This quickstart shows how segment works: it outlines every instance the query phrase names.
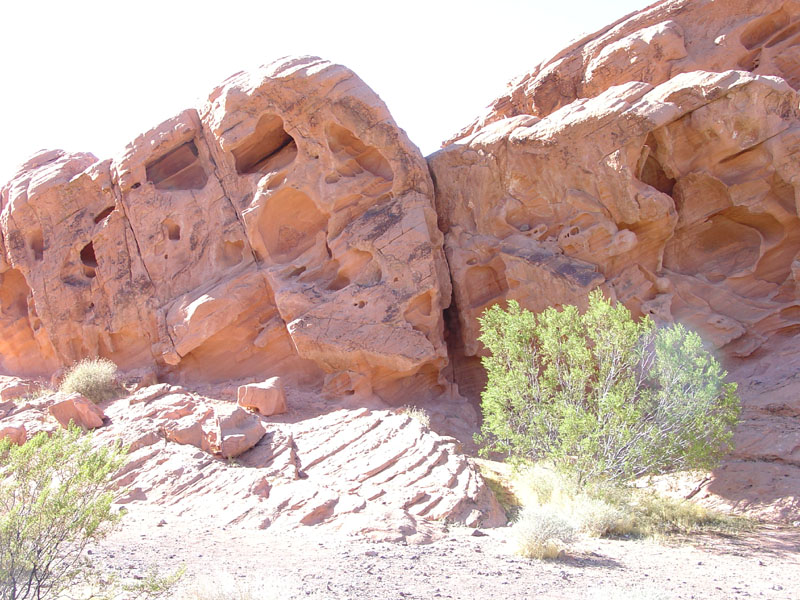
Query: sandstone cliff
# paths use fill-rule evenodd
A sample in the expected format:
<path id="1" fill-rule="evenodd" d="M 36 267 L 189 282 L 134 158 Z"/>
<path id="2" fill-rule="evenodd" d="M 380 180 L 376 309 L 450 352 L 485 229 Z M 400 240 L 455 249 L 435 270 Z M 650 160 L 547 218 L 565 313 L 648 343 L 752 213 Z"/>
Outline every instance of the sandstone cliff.
<path id="1" fill-rule="evenodd" d="M 314 58 L 285 59 L 254 72 L 236 74 L 214 90 L 202 110 L 187 110 L 135 139 L 118 158 L 101 162 L 90 155 L 51 151 L 32 158 L 2 190 L 2 230 L 0 370 L 23 375 L 46 375 L 85 356 L 106 356 L 126 370 L 153 367 L 161 378 L 185 381 L 222 381 L 252 375 L 283 374 L 307 384 L 323 384 L 333 395 L 374 393 L 389 402 L 414 394 L 436 395 L 448 384 L 440 374 L 447 361 L 442 332 L 442 310 L 450 302 L 450 282 L 432 202 L 432 185 L 424 159 L 395 124 L 382 101 L 348 69 Z"/>
<path id="2" fill-rule="evenodd" d="M 103 162 L 88 154 L 45 152 L 29 160 L 3 189 L 0 226 L 0 372 L 44 377 L 84 356 L 107 356 L 124 368 L 185 385 L 282 375 L 289 385 L 358 404 L 436 401 L 467 422 L 483 384 L 476 317 L 489 305 L 514 298 L 530 309 L 584 302 L 593 287 L 662 323 L 680 321 L 699 331 L 740 382 L 746 408 L 734 455 L 704 484 L 709 501 L 788 518 L 800 507 L 800 384 L 796 383 L 796 336 L 800 328 L 800 162 L 800 2 L 771 0 L 664 0 L 572 45 L 518 80 L 487 111 L 426 161 L 394 122 L 380 99 L 349 70 L 316 58 L 290 58 L 231 78 L 215 89 L 202 109 L 185 111 L 134 140 L 120 156 Z"/>
<path id="3" fill-rule="evenodd" d="M 794 352 L 800 320 L 800 223 L 798 219 L 799 63 L 800 2 L 662 1 L 574 44 L 517 81 L 483 115 L 428 159 L 436 188 L 437 210 L 453 281 L 454 305 L 450 322 L 460 338 L 453 344 L 454 378 L 464 392 L 481 389 L 477 317 L 489 305 L 512 298 L 531 309 L 584 302 L 588 291 L 598 285 L 637 314 L 648 314 L 661 323 L 679 321 L 696 330 L 721 355 L 741 385 L 745 419 L 736 436 L 737 450 L 710 487 L 736 506 L 780 506 L 785 517 L 797 509 L 800 474 L 800 390 L 793 378 L 798 362 Z M 781 356 L 783 372 L 770 362 Z"/>

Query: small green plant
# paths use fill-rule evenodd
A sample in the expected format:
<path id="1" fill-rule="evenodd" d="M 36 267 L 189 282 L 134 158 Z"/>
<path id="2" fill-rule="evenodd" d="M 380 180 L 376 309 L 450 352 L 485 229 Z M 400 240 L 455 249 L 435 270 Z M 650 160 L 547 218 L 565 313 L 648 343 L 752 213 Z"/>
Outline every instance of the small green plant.
<path id="1" fill-rule="evenodd" d="M 100 358 L 82 360 L 69 369 L 65 375 L 60 387 L 60 391 L 70 393 L 79 393 L 96 403 L 116 397 L 118 390 L 116 379 L 117 367 L 112 361 Z"/>
<path id="2" fill-rule="evenodd" d="M 589 295 L 588 309 L 582 315 L 575 306 L 565 306 L 562 311 L 550 308 L 535 316 L 511 300 L 507 311 L 495 305 L 482 315 L 480 339 L 491 354 L 483 359 L 489 381 L 482 395 L 483 423 L 479 439 L 484 451 L 500 451 L 517 461 L 549 460 L 561 469 L 576 473 L 580 484 L 596 479 L 624 482 L 640 476 L 680 470 L 712 468 L 731 447 L 732 431 L 738 421 L 740 407 L 735 383 L 724 383 L 726 373 L 705 349 L 699 336 L 679 325 L 658 329 L 650 318 L 634 321 L 626 307 L 606 301 L 598 289 Z"/>
<path id="3" fill-rule="evenodd" d="M 113 495 L 108 489 L 111 478 L 124 462 L 125 450 L 119 446 L 92 448 L 91 436 L 83 436 L 79 428 L 57 431 L 50 435 L 39 433 L 21 446 L 12 445 L 10 440 L 0 440 L 0 597 L 4 600 L 42 599 L 55 597 L 87 574 L 87 567 L 82 561 L 82 555 L 87 543 L 108 533 L 119 518 L 111 509 Z"/>

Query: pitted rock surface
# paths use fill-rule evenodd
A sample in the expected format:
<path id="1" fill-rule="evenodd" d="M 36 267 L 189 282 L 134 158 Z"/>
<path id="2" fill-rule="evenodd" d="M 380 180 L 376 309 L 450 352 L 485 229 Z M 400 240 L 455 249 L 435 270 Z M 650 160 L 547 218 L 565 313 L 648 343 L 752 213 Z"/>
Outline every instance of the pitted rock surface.
<path id="1" fill-rule="evenodd" d="M 338 377 L 339 389 L 398 402 L 410 393 L 434 398 L 448 387 L 440 372 L 447 363 L 441 312 L 450 302 L 450 284 L 432 200 L 432 185 L 424 159 L 394 122 L 382 101 L 349 70 L 317 58 L 281 60 L 251 73 L 236 74 L 216 89 L 202 111 L 187 110 L 137 138 L 117 158 L 100 162 L 91 155 L 50 151 L 31 159 L 2 190 L 2 228 L 0 369 L 19 375 L 46 375 L 85 356 L 105 355 L 125 369 L 155 367 L 162 378 L 211 382 L 276 372 L 307 385 Z"/>

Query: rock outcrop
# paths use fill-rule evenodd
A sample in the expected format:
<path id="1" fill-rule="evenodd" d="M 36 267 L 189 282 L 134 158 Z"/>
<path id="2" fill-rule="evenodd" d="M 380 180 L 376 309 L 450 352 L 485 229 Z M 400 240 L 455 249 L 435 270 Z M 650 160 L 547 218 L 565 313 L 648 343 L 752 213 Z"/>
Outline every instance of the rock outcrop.
<path id="1" fill-rule="evenodd" d="M 46 375 L 85 356 L 106 356 L 125 369 L 155 366 L 163 379 L 217 381 L 254 375 L 285 375 L 301 383 L 332 381 L 333 393 L 373 393 L 390 402 L 412 393 L 435 396 L 448 385 L 440 373 L 447 362 L 441 310 L 449 304 L 450 284 L 432 201 L 432 185 L 424 159 L 395 124 L 381 100 L 348 69 L 314 58 L 286 59 L 252 72 L 236 74 L 214 91 L 202 111 L 187 110 L 134 140 L 120 157 L 100 162 L 91 155 L 48 151 L 28 161 L 2 191 L 0 267 L 0 369 L 19 375 Z"/>
<path id="2" fill-rule="evenodd" d="M 482 389 L 477 318 L 487 306 L 513 298 L 532 311 L 568 303 L 583 305 L 589 290 L 598 286 L 639 315 L 648 314 L 660 323 L 681 322 L 696 330 L 718 352 L 743 388 L 744 412 L 732 459 L 722 467 L 708 489 L 736 506 L 787 517 L 800 506 L 800 493 L 773 494 L 770 489 L 787 491 L 786 481 L 800 482 L 800 432 L 796 411 L 767 409 L 770 388 L 796 387 L 766 364 L 779 353 L 796 370 L 798 359 L 785 355 L 800 330 L 800 227 L 798 193 L 799 87 L 800 2 L 712 2 L 680 0 L 660 2 L 576 43 L 516 82 L 482 116 L 428 159 L 436 188 L 437 211 L 453 280 L 454 306 L 452 313 L 454 378 L 463 394 Z M 758 473 L 757 483 L 747 485 L 747 472 Z M 765 371 L 760 390 L 750 384 Z M 751 489 L 732 501 L 736 487 Z"/>
<path id="3" fill-rule="evenodd" d="M 438 435 L 409 416 L 396 411 L 361 408 L 291 416 L 285 423 L 268 420 L 236 406 L 233 402 L 196 394 L 177 386 L 160 384 L 143 388 L 128 397 L 101 403 L 108 422 L 94 434 L 97 445 L 120 441 L 129 448 L 128 462 L 117 475 L 117 483 L 127 494 L 118 501 L 135 510 L 171 518 L 193 518 L 215 526 L 239 525 L 250 528 L 321 526 L 382 540 L 424 542 L 441 533 L 444 522 L 490 527 L 505 524 L 506 516 L 471 460 L 462 454 L 457 440 Z M 59 427 L 47 409 L 65 403 L 60 394 L 51 394 L 35 404 L 21 402 L 12 407 L 9 416 L 0 420 L 0 437 L 10 437 L 14 443 L 24 443 L 27 429 L 52 430 Z M 291 403 L 294 407 L 308 402 L 308 398 L 298 392 Z M 5 426 L 13 420 L 18 426 Z"/>
<path id="4" fill-rule="evenodd" d="M 203 450 L 225 458 L 269 455 L 270 474 L 316 471 L 342 475 L 340 484 L 297 482 L 308 498 L 297 505 L 286 499 L 259 513 L 264 523 L 295 513 L 299 522 L 334 522 L 339 512 L 351 514 L 372 496 L 344 459 L 353 445 L 367 463 L 397 449 L 385 465 L 429 464 L 409 449 L 430 439 L 391 441 L 408 423 L 371 413 L 314 414 L 288 429 L 272 430 L 262 418 L 288 410 L 280 389 L 255 383 L 279 376 L 288 394 L 302 388 L 350 410 L 433 402 L 432 424 L 470 439 L 474 402 L 483 386 L 477 318 L 489 305 L 514 299 L 529 309 L 583 303 L 594 287 L 661 323 L 681 322 L 699 331 L 741 384 L 745 418 L 736 435 L 737 449 L 706 486 L 709 500 L 781 518 L 800 508 L 800 435 L 795 347 L 800 326 L 800 0 L 664 0 L 577 42 L 517 81 L 480 117 L 425 161 L 379 100 L 351 71 L 316 58 L 289 58 L 231 78 L 215 89 L 202 109 L 185 111 L 136 139 L 116 158 L 99 162 L 93 155 L 46 151 L 28 161 L 2 190 L 0 220 L 0 374 L 46 377 L 85 356 L 103 356 L 140 375 L 138 385 L 220 383 L 243 390 L 239 408 L 147 387 L 129 402 L 134 414 L 157 395 L 159 410 L 140 415 L 154 436 Z M 465 482 L 451 499 L 425 489 L 409 504 L 399 496 L 386 505 L 415 516 L 465 514 L 460 503 L 477 489 Z M 441 440 L 429 448 L 461 482 L 466 469 Z M 10 379 L 3 400 L 26 393 L 28 383 Z M 24 422 L 27 437 L 53 425 L 42 418 Z M 327 467 L 316 466 L 313 444 L 329 449 Z M 39 414 L 42 402 L 33 400 L 13 412 Z M 138 484 L 145 495 L 167 494 L 153 482 Z M 265 495 L 271 487 L 242 479 Z"/>
<path id="5" fill-rule="evenodd" d="M 274 377 L 262 382 L 240 386 L 237 391 L 237 403 L 241 406 L 253 410 L 259 414 L 264 416 L 268 416 L 285 413 L 287 409 L 286 403 L 285 390 L 279 377 Z"/>

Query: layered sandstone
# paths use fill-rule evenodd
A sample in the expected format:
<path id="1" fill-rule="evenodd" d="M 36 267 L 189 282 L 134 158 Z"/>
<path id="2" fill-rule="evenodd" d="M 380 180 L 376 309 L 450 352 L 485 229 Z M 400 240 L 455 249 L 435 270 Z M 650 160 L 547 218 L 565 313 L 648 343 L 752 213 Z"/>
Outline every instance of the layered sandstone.
<path id="1" fill-rule="evenodd" d="M 462 395 L 475 400 L 483 386 L 477 318 L 487 306 L 513 299 L 532 310 L 584 302 L 593 287 L 662 323 L 681 322 L 699 331 L 740 382 L 745 415 L 732 456 L 705 485 L 707 501 L 790 519 L 800 506 L 800 454 L 796 338 L 800 325 L 800 163 L 800 2 L 771 0 L 665 0 L 579 41 L 519 79 L 487 111 L 426 162 L 392 119 L 382 101 L 349 70 L 316 58 L 290 58 L 226 80 L 200 110 L 187 110 L 137 138 L 117 157 L 102 162 L 88 154 L 44 152 L 28 161 L 2 191 L 0 222 L 0 373 L 45 377 L 85 356 L 108 356 L 143 385 L 156 379 L 188 385 L 219 382 L 258 394 L 242 401 L 248 412 L 183 393 L 130 402 L 130 414 L 140 416 L 147 447 L 157 438 L 177 443 L 168 452 L 189 456 L 191 446 L 219 456 L 281 456 L 273 477 L 304 469 L 315 445 L 330 449 L 327 474 L 345 477 L 340 483 L 296 483 L 291 489 L 308 496 L 295 513 L 298 520 L 333 522 L 371 500 L 349 462 L 351 444 L 365 450 L 352 459 L 362 463 L 384 451 L 403 450 L 383 468 L 401 483 L 400 468 L 429 470 L 441 460 L 464 479 L 449 501 L 425 487 L 408 507 L 398 490 L 389 510 L 471 521 L 456 506 L 475 489 L 453 446 L 413 435 L 396 444 L 386 441 L 417 426 L 368 412 L 319 416 L 333 405 L 353 409 L 429 401 L 434 425 L 469 440 L 477 419 Z M 52 426 L 39 399 L 6 411 L 4 435 L 20 438 Z M 274 431 L 261 417 L 293 412 L 292 394 L 301 388 L 329 400 L 307 417 L 315 422 Z M 131 470 L 146 497 L 184 493 L 147 476 L 150 457 Z M 287 500 L 259 515 L 271 522 L 296 505 Z M 2 400 L 27 393 L 31 383 L 13 379 Z M 288 435 L 307 439 L 308 455 L 300 459 Z M 243 476 L 242 498 L 264 490 Z M 272 376 L 285 383 L 286 401 L 277 387 L 259 389 Z M 219 466 L 206 454 L 190 456 L 204 464 Z M 108 406 L 111 421 L 129 418 Z"/>
<path id="2" fill-rule="evenodd" d="M 459 443 L 454 438 L 440 436 L 402 412 L 356 408 L 332 410 L 314 394 L 292 391 L 288 398 L 290 409 L 281 422 L 239 408 L 231 399 L 202 395 L 178 386 L 159 384 L 142 388 L 130 396 L 90 406 L 106 420 L 92 440 L 99 445 L 120 441 L 129 448 L 128 461 L 115 478 L 125 495 L 117 501 L 138 514 L 160 519 L 192 519 L 214 527 L 240 526 L 255 529 L 319 526 L 377 539 L 421 543 L 443 534 L 444 523 L 491 527 L 506 524 L 505 514 L 470 458 L 462 455 Z M 22 399 L 0 406 L 0 438 L 9 437 L 13 443 L 23 443 L 28 435 L 67 426 L 66 413 L 85 398 L 50 392 L 33 401 Z"/>
<path id="3" fill-rule="evenodd" d="M 800 35 L 800 2 L 662 1 L 580 41 L 510 85 L 509 92 L 429 160 L 436 189 L 437 210 L 453 280 L 454 377 L 465 394 L 482 389 L 477 317 L 490 305 L 513 298 L 532 311 L 563 304 L 585 304 L 588 291 L 598 286 L 638 315 L 647 314 L 660 323 L 681 322 L 698 331 L 725 361 L 742 390 L 745 418 L 736 435 L 737 449 L 707 488 L 716 502 L 788 519 L 800 504 L 800 428 L 793 402 L 775 401 L 773 393 L 785 398 L 800 390 L 789 375 L 799 364 L 792 350 L 800 327 L 800 222 L 797 211 L 800 125 L 797 66 Z M 779 355 L 786 372 L 768 366 Z"/>
<path id="4" fill-rule="evenodd" d="M 185 111 L 134 140 L 119 157 L 101 162 L 90 155 L 50 151 L 31 158 L 2 190 L 0 273 L 0 369 L 18 375 L 47 375 L 88 355 L 109 357 L 123 369 L 154 368 L 161 378 L 188 381 L 217 381 L 248 376 L 287 375 L 294 382 L 321 384 L 324 378 L 333 394 L 374 393 L 391 403 L 411 393 L 435 396 L 447 386 L 440 373 L 447 361 L 442 334 L 442 309 L 449 304 L 450 284 L 432 204 L 432 186 L 425 161 L 394 122 L 382 101 L 349 70 L 317 58 L 282 59 L 255 72 L 236 74 L 213 91 L 204 109 Z"/>

